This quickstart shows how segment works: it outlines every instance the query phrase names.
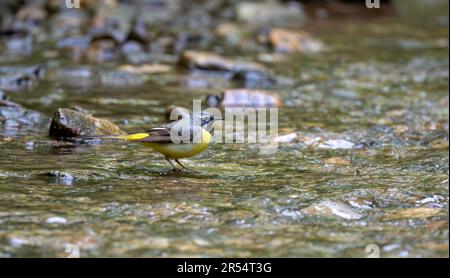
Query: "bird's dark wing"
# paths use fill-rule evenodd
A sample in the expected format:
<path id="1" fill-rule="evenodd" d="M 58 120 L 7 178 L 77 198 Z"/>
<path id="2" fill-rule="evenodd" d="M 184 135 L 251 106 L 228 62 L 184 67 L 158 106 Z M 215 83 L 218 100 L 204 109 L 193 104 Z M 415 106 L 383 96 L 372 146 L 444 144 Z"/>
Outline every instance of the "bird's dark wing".
<path id="1" fill-rule="evenodd" d="M 135 141 L 135 142 L 154 143 L 172 143 L 170 135 L 170 130 L 164 127 L 157 127 L 146 131 L 149 135 L 150 136 Z"/>

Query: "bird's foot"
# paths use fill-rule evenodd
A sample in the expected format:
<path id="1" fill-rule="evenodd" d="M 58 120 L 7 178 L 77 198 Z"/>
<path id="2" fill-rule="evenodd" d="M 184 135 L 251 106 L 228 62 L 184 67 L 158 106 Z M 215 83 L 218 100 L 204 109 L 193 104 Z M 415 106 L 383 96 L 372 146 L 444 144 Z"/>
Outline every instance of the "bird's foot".
<path id="1" fill-rule="evenodd" d="M 176 168 L 174 167 L 172 170 L 173 173 L 183 173 L 184 171 L 182 169 Z"/>

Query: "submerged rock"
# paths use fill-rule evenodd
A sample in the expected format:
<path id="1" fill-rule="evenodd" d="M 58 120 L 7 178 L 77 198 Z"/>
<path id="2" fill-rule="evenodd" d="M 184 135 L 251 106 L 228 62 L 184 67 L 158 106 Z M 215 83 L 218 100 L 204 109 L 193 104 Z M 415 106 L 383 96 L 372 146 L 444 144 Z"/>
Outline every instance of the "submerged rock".
<path id="1" fill-rule="evenodd" d="M 261 64 L 253 62 L 236 59 L 231 59 L 209 52 L 198 51 L 192 50 L 187 50 L 182 53 L 180 60 L 180 64 L 184 65 L 190 69 L 196 69 L 216 71 L 222 71 L 235 73 L 242 72 L 265 72 L 265 67 Z"/>
<path id="2" fill-rule="evenodd" d="M 51 122 L 49 135 L 53 138 L 58 138 L 82 136 L 93 135 L 115 135 L 126 134 L 118 126 L 105 119 L 99 119 L 71 109 L 65 108 L 60 108 L 54 115 Z"/>
<path id="3" fill-rule="evenodd" d="M 297 52 L 301 52 L 312 53 L 321 51 L 324 48 L 322 43 L 318 40 L 313 38 L 310 34 L 304 31 L 297 31 L 279 28 L 273 28 L 268 35 L 268 41 L 271 46 L 275 51 L 282 52 L 290 52 L 288 53 Z"/>
<path id="4" fill-rule="evenodd" d="M 357 212 L 350 207 L 340 202 L 336 202 L 331 200 L 324 200 L 310 206 L 301 210 L 301 212 L 307 215 L 323 216 L 330 217 L 336 216 L 342 218 L 350 220 L 359 219 L 363 216 Z"/>
<path id="5" fill-rule="evenodd" d="M 50 177 L 55 179 L 56 182 L 61 183 L 67 185 L 72 185 L 74 180 L 74 177 L 70 173 L 56 170 L 51 170 L 51 171 L 39 174 L 42 176 Z"/>
<path id="6" fill-rule="evenodd" d="M 228 89 L 223 91 L 221 95 L 211 95 L 206 98 L 206 101 L 209 107 L 227 108 L 228 107 L 258 107 L 263 108 L 280 107 L 282 106 L 282 102 L 279 96 L 275 92 L 271 91 L 254 89 L 247 89 L 244 88 L 240 89 Z"/>
<path id="7" fill-rule="evenodd" d="M 39 128 L 43 125 L 48 123 L 48 119 L 42 114 L 36 111 L 31 110 L 27 109 L 16 103 L 9 101 L 4 100 L 0 100 L 0 127 L 9 128 L 18 128 L 22 127 L 33 128 Z"/>
<path id="8" fill-rule="evenodd" d="M 45 65 L 38 65 L 34 66 L 0 66 L 0 89 L 13 91 L 18 90 L 29 88 L 35 84 L 39 80 L 43 79 L 45 75 L 46 71 Z"/>

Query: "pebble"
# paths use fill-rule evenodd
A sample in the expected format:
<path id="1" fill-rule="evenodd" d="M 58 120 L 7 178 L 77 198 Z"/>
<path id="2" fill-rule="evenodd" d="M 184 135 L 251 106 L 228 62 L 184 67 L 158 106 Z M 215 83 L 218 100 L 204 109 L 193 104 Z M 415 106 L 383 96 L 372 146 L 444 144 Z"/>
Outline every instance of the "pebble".
<path id="1" fill-rule="evenodd" d="M 67 223 L 67 220 L 65 218 L 61 217 L 50 217 L 46 219 L 46 223 L 53 224 L 63 224 Z"/>

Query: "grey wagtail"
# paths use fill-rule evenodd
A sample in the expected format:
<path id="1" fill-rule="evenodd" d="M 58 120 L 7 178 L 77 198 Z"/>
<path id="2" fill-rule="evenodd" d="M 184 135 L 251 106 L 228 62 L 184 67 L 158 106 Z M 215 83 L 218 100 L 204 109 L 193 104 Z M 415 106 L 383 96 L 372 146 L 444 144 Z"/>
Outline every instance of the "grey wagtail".
<path id="1" fill-rule="evenodd" d="M 187 168 L 180 163 L 179 159 L 194 156 L 206 150 L 212 138 L 210 131 L 215 120 L 219 120 L 221 119 L 207 112 L 203 111 L 190 117 L 186 117 L 176 121 L 158 127 L 152 128 L 145 132 L 141 133 L 136 133 L 122 136 L 110 137 L 111 138 L 122 139 L 127 141 L 140 143 L 151 148 L 157 152 L 163 154 L 176 173 L 181 171 L 175 166 L 171 160 L 173 160 L 183 168 Z M 173 137 L 174 133 L 182 138 L 187 139 L 188 142 L 183 141 L 178 143 L 173 141 Z M 195 135 L 197 135 L 196 140 L 194 140 Z"/>

